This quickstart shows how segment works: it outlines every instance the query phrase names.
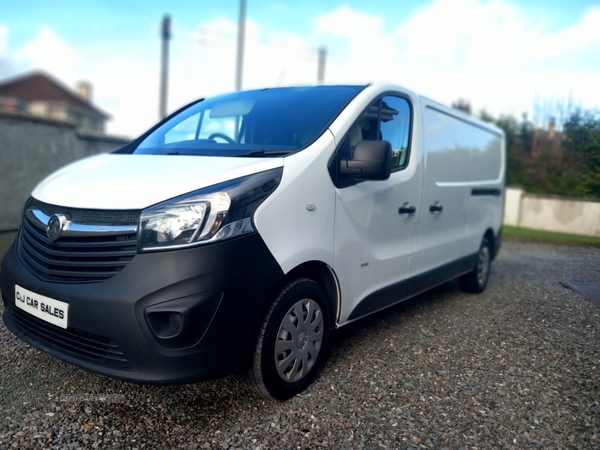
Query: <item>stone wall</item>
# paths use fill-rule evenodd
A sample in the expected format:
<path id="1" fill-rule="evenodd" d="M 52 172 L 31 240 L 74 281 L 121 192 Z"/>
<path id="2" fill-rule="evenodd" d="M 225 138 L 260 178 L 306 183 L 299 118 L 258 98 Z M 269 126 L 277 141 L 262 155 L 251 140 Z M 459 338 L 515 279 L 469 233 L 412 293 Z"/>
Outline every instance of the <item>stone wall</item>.
<path id="1" fill-rule="evenodd" d="M 600 237 L 600 201 L 565 197 L 528 194 L 519 188 L 507 188 L 506 197 L 504 223 L 508 225 L 514 225 L 534 229 L 567 233 Z"/>
<path id="2" fill-rule="evenodd" d="M 19 224 L 23 205 L 36 184 L 52 172 L 70 162 L 96 154 L 110 151 L 121 146 L 128 141 L 127 139 L 101 135 L 85 135 L 77 132 L 74 124 L 15 114 L 0 112 L 0 203 L 2 210 L 0 217 L 0 232 L 16 230 Z"/>

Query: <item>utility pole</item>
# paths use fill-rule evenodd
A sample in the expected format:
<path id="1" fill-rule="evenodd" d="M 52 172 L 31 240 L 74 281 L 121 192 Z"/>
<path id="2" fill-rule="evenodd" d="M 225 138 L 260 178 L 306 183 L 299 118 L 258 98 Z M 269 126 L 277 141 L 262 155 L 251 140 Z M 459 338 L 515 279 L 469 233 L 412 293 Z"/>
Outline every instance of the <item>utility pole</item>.
<path id="1" fill-rule="evenodd" d="M 161 38 L 162 42 L 161 63 L 160 95 L 159 118 L 160 120 L 164 119 L 167 115 L 168 72 L 168 64 L 169 42 L 171 35 L 171 20 L 169 15 L 164 15 L 162 22 L 162 27 Z"/>
<path id="2" fill-rule="evenodd" d="M 319 48 L 318 55 L 318 71 L 317 80 L 318 84 L 323 84 L 325 75 L 325 65 L 326 61 L 327 49 L 325 46 L 323 46 Z"/>
<path id="3" fill-rule="evenodd" d="M 246 0 L 239 0 L 239 15 L 238 32 L 237 51 L 236 74 L 236 86 L 235 84 L 236 91 L 240 91 L 242 89 L 243 69 L 244 50 L 245 34 L 245 26 L 246 4 Z"/>

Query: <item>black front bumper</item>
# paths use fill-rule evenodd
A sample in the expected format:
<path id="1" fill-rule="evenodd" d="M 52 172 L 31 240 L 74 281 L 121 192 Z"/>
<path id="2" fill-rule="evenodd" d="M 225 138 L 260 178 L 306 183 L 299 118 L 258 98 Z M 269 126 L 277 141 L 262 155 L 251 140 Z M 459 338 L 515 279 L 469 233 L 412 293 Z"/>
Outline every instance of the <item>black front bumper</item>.
<path id="1" fill-rule="evenodd" d="M 281 268 L 257 233 L 225 242 L 176 251 L 138 254 L 117 274 L 108 280 L 92 283 L 61 283 L 41 281 L 23 263 L 17 253 L 18 242 L 5 254 L 0 275 L 0 289 L 5 306 L 3 318 L 8 329 L 33 346 L 56 357 L 89 370 L 124 380 L 146 383 L 171 384 L 204 380 L 233 373 L 244 368 L 254 344 L 257 327 L 276 285 L 283 275 Z M 68 326 L 66 330 L 38 319 L 15 306 L 15 284 L 31 291 L 69 304 Z M 182 331 L 174 337 L 168 318 L 173 311 L 181 318 L 174 326 Z"/>

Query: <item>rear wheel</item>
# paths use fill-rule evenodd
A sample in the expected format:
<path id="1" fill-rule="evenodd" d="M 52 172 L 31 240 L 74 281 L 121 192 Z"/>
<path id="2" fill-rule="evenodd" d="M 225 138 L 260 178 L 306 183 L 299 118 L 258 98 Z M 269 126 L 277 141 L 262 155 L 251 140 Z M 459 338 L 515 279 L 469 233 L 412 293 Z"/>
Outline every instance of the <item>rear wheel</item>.
<path id="1" fill-rule="evenodd" d="M 476 264 L 472 271 L 464 275 L 459 278 L 460 286 L 464 291 L 474 293 L 479 293 L 484 291 L 488 282 L 491 269 L 492 249 L 490 241 L 484 237 L 481 244 L 477 258 Z"/>
<path id="2" fill-rule="evenodd" d="M 316 378 L 325 359 L 329 333 L 329 317 L 328 304 L 322 289 L 312 280 L 301 278 L 292 281 L 282 289 L 265 316 L 263 324 L 260 330 L 251 366 L 246 375 L 246 381 L 252 389 L 261 395 L 281 400 L 290 398 L 302 391 Z"/>

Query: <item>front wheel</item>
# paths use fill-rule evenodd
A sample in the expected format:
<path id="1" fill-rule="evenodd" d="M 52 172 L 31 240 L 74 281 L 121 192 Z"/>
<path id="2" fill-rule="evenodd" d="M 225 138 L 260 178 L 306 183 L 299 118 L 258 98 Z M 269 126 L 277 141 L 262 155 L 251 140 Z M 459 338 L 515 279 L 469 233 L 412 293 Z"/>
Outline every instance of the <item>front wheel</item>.
<path id="1" fill-rule="evenodd" d="M 477 262 L 472 271 L 460 277 L 459 280 L 462 290 L 472 293 L 480 293 L 484 291 L 488 283 L 491 267 L 492 253 L 492 249 L 490 241 L 484 237 L 481 244 L 477 258 Z"/>
<path id="2" fill-rule="evenodd" d="M 280 400 L 291 398 L 308 387 L 318 374 L 325 359 L 328 341 L 330 319 L 327 301 L 322 289 L 312 280 L 301 278 L 290 282 L 282 289 L 267 313 L 259 333 L 251 366 L 246 375 L 246 381 L 253 390 L 262 395 Z"/>

